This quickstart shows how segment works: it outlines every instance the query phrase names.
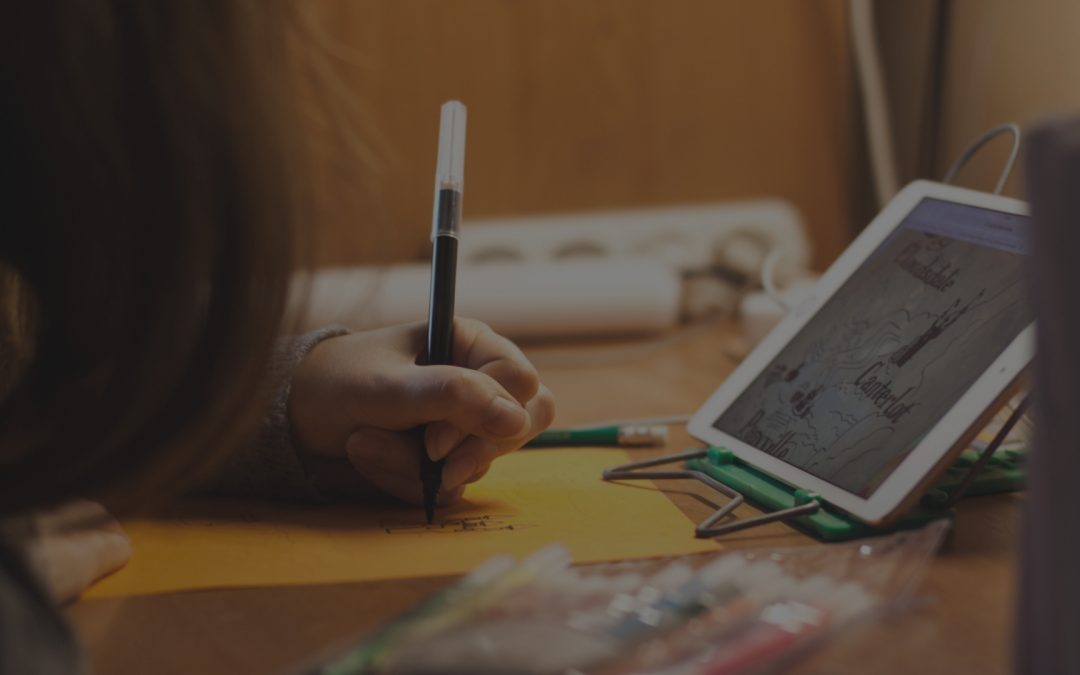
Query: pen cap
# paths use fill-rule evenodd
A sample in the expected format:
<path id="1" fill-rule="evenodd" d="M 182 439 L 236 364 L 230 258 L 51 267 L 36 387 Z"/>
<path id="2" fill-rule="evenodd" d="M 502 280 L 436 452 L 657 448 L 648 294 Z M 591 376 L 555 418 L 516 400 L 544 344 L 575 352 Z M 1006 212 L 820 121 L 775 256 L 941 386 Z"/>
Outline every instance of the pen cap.
<path id="1" fill-rule="evenodd" d="M 459 101 L 453 100 L 444 103 L 441 109 L 437 161 L 435 181 L 435 198 L 433 218 L 433 237 L 442 234 L 457 234 L 457 227 L 460 213 L 460 205 L 464 182 L 464 164 L 466 117 L 466 107 Z"/>

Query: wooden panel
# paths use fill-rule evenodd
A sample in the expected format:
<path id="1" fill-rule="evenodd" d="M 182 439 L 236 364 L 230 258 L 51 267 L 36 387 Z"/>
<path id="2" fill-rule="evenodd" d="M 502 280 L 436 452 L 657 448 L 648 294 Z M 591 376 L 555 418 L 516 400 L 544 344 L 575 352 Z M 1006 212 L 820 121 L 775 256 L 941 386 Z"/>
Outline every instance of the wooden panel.
<path id="1" fill-rule="evenodd" d="M 1070 0 L 1031 0 L 1021 3 L 1004 0 L 955 0 L 950 18 L 951 26 L 945 85 L 942 130 L 942 172 L 983 131 L 1002 122 L 1015 121 L 1025 126 L 1051 115 L 1080 112 L 1080 28 L 1080 4 Z M 1001 139 L 985 149 L 959 177 L 959 184 L 983 190 L 991 190 L 1007 153 L 1008 143 Z M 1015 196 L 1022 194 L 1022 167 L 1018 166 L 1006 188 L 1006 193 Z"/>
<path id="2" fill-rule="evenodd" d="M 468 0 L 450 3 L 418 0 L 327 1 L 314 6 L 322 41 L 337 58 L 336 70 L 362 108 L 361 132 L 375 149 L 377 162 L 365 166 L 355 154 L 333 144 L 316 176 L 323 188 L 317 263 L 414 259 L 426 251 L 439 103 L 457 97 L 469 105 L 466 217 L 574 210 L 777 195 L 791 199 L 811 223 L 820 265 L 832 259 L 847 240 L 854 122 L 844 3 L 789 0 L 749 3 L 696 0 Z"/>
<path id="3" fill-rule="evenodd" d="M 917 178 L 939 178 L 933 156 L 936 139 L 937 101 L 933 89 L 938 67 L 934 60 L 938 30 L 937 22 L 942 0 L 908 0 L 901 2 L 876 0 L 874 10 L 891 118 L 898 177 L 902 185 Z"/>

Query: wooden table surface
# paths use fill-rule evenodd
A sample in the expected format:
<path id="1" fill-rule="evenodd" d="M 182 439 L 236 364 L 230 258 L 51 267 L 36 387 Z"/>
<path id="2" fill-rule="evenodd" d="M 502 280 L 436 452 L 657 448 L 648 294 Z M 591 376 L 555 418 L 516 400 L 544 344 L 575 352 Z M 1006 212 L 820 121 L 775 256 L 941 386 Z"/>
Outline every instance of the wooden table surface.
<path id="1" fill-rule="evenodd" d="M 77 602 L 68 611 L 87 649 L 96 674 L 246 673 L 277 672 L 329 646 L 357 637 L 453 581 L 450 576 L 399 581 L 204 591 Z M 814 653 L 793 669 L 797 674 L 979 673 L 989 675 L 1008 672 L 1014 584 L 1014 557 L 1021 496 L 1011 495 L 967 499 L 958 510 L 955 531 L 930 567 L 915 608 L 900 615 L 846 633 Z M 733 325 L 715 324 L 658 340 L 619 343 L 601 342 L 527 349 L 558 401 L 557 425 L 692 412 L 732 369 L 741 347 Z M 731 548 L 820 545 L 784 525 L 774 524 L 724 537 L 723 542 Z M 691 517 L 699 520 L 710 512 L 685 484 L 667 484 L 672 500 Z M 662 452 L 678 450 L 697 443 L 678 432 Z M 753 507 L 742 506 L 738 515 L 754 515 Z"/>

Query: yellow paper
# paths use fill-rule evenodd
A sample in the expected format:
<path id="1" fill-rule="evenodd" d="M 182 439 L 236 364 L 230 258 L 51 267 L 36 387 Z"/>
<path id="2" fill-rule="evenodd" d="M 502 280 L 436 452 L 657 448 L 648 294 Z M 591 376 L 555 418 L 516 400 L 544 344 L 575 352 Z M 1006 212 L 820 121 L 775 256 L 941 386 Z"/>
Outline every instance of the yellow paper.
<path id="1" fill-rule="evenodd" d="M 134 556 L 129 565 L 90 590 L 86 597 L 105 597 L 212 588 L 315 584 L 464 573 L 496 554 L 524 556 L 553 541 L 567 545 L 577 563 L 686 554 L 717 550 L 718 544 L 693 538 L 693 523 L 649 483 L 613 484 L 601 481 L 601 470 L 629 461 L 625 452 L 615 450 L 559 449 L 516 452 L 497 461 L 485 479 L 470 487 L 465 500 L 451 508 L 437 510 L 435 526 L 427 526 L 421 508 L 393 505 L 349 505 L 315 506 L 235 500 L 200 499 L 179 504 L 161 517 L 123 523 L 134 543 Z"/>

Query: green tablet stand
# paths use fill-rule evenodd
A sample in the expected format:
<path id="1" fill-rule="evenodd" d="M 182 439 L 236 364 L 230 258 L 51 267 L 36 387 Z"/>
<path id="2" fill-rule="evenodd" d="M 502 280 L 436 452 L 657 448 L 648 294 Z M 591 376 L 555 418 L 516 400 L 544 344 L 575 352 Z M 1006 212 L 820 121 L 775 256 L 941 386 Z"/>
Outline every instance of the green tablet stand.
<path id="1" fill-rule="evenodd" d="M 825 504 L 816 494 L 784 483 L 739 459 L 728 449 L 716 447 L 692 450 L 663 457 L 631 463 L 606 470 L 603 475 L 605 480 L 692 478 L 698 480 L 728 497 L 729 501 L 696 527 L 695 535 L 702 538 L 714 537 L 776 521 L 785 521 L 825 541 L 842 541 L 899 529 L 917 527 L 937 518 L 952 517 L 954 503 L 964 495 L 987 494 L 1022 489 L 1025 473 L 1022 452 L 998 448 L 1026 409 L 1029 402 L 1026 398 L 1013 412 L 984 451 L 965 450 L 936 485 L 925 493 L 919 505 L 910 511 L 898 522 L 886 528 L 875 527 Z M 750 501 L 767 512 L 761 516 L 716 524 L 731 514 L 743 501 Z M 654 468 L 678 462 L 685 464 L 683 469 L 658 470 Z"/>

